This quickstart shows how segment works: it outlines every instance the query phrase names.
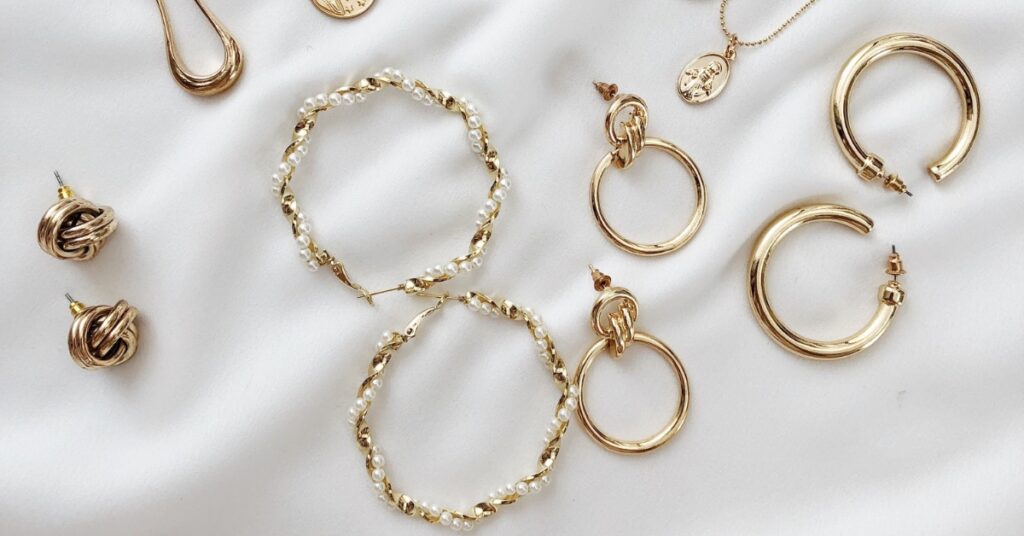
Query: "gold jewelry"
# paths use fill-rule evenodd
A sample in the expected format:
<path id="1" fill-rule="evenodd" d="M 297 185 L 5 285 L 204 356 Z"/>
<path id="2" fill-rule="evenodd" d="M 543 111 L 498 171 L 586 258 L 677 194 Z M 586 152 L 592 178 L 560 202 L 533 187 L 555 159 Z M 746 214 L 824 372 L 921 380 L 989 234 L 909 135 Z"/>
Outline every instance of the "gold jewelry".
<path id="1" fill-rule="evenodd" d="M 729 78 L 732 63 L 735 59 L 737 47 L 756 47 L 766 44 L 774 39 L 818 0 L 809 0 L 778 28 L 764 38 L 754 41 L 740 40 L 736 34 L 728 29 L 725 16 L 725 11 L 729 0 L 721 0 L 719 11 L 720 27 L 728 42 L 723 54 L 707 53 L 691 61 L 680 73 L 677 84 L 678 93 L 685 102 L 692 104 L 699 104 L 715 98 L 724 88 Z"/>
<path id="2" fill-rule="evenodd" d="M 869 182 L 881 177 L 883 186 L 896 192 L 911 195 L 906 186 L 897 174 L 885 172 L 883 160 L 878 156 L 863 149 L 852 134 L 848 106 L 851 92 L 860 74 L 873 63 L 893 54 L 908 53 L 925 57 L 938 65 L 950 76 L 957 88 L 962 107 L 960 130 L 956 139 L 943 156 L 930 166 L 929 173 L 937 183 L 954 172 L 965 160 L 975 141 L 980 125 L 980 98 L 974 78 L 961 58 L 945 45 L 926 36 L 911 34 L 892 34 L 875 39 L 862 47 L 845 63 L 836 81 L 831 98 L 832 126 L 836 139 L 847 159 L 857 171 L 858 176 Z"/>
<path id="3" fill-rule="evenodd" d="M 614 452 L 626 454 L 637 454 L 650 451 L 664 444 L 680 430 L 686 418 L 690 393 L 686 373 L 680 360 L 668 346 L 655 337 L 636 331 L 635 324 L 638 314 L 638 301 L 628 290 L 620 287 L 611 287 L 611 278 L 591 266 L 595 289 L 602 293 L 591 310 L 591 325 L 600 338 L 587 352 L 578 365 L 573 383 L 577 387 L 579 396 L 578 412 L 582 425 L 589 435 L 602 446 Z M 673 419 L 659 432 L 644 440 L 619 440 L 605 433 L 594 423 L 586 408 L 584 390 L 587 373 L 595 357 L 605 350 L 609 350 L 615 359 L 621 358 L 626 348 L 637 341 L 657 350 L 673 370 L 679 383 L 680 396 Z M 606 316 L 608 320 L 602 324 L 601 319 Z"/>
<path id="4" fill-rule="evenodd" d="M 37 241 L 42 250 L 55 258 L 79 261 L 89 260 L 95 256 L 108 238 L 119 227 L 114 212 L 110 207 L 96 205 L 84 199 L 77 197 L 70 187 L 65 185 L 59 173 L 53 171 L 59 185 L 58 194 L 59 200 L 46 211 L 37 228 Z"/>
<path id="5" fill-rule="evenodd" d="M 244 60 L 240 46 L 232 35 L 217 19 L 201 0 L 194 1 L 220 37 L 224 50 L 224 60 L 220 68 L 214 73 L 203 76 L 192 74 L 179 59 L 174 40 L 172 30 L 163 0 L 156 0 L 163 25 L 168 59 L 173 76 L 178 84 L 187 91 L 195 95 L 203 96 L 216 95 L 232 87 L 237 81 L 243 70 Z"/>
<path id="6" fill-rule="evenodd" d="M 313 4 L 323 13 L 335 18 L 346 19 L 357 17 L 369 9 L 372 5 L 374 0 L 312 0 Z"/>
<path id="7" fill-rule="evenodd" d="M 817 204 L 800 207 L 783 212 L 771 221 L 762 231 L 752 251 L 749 266 L 749 298 L 755 316 L 762 327 L 779 345 L 800 356 L 820 360 L 832 360 L 848 357 L 866 349 L 879 339 L 889 326 L 898 309 L 904 301 L 905 293 L 898 281 L 898 276 L 905 274 L 901 258 L 893 246 L 888 262 L 886 273 L 892 276 L 892 280 L 880 287 L 878 310 L 866 326 L 851 336 L 836 341 L 820 341 L 801 336 L 786 326 L 777 316 L 768 299 L 765 278 L 768 263 L 775 248 L 782 239 L 792 231 L 804 224 L 816 222 L 832 222 L 842 224 L 863 234 L 869 233 L 873 226 L 873 221 L 865 215 L 855 210 L 838 205 Z"/>
<path id="8" fill-rule="evenodd" d="M 683 246 L 694 236 L 701 226 L 706 210 L 706 193 L 703 179 L 699 169 L 690 156 L 673 144 L 662 139 L 647 136 L 648 110 L 645 102 L 636 95 L 628 94 L 618 95 L 618 88 L 615 84 L 594 83 L 607 102 L 614 99 L 606 115 L 605 122 L 606 137 L 613 148 L 599 163 L 592 176 L 590 194 L 591 206 L 595 217 L 604 234 L 619 248 L 635 255 L 652 256 L 667 254 Z M 652 244 L 641 244 L 625 238 L 610 226 L 601 209 L 600 186 L 604 173 L 612 164 L 621 169 L 627 169 L 646 146 L 667 152 L 682 165 L 693 179 L 696 192 L 695 212 L 686 227 L 671 240 Z M 628 109 L 630 113 L 629 119 L 619 124 L 620 130 L 616 130 L 615 122 L 619 114 Z"/>
<path id="9" fill-rule="evenodd" d="M 86 307 L 66 294 L 74 319 L 68 335 L 68 345 L 72 359 L 83 369 L 94 369 L 110 367 L 124 363 L 134 355 L 137 349 L 138 333 L 135 321 L 138 311 L 123 300 L 119 300 L 113 307 L 105 305 Z"/>
<path id="10" fill-rule="evenodd" d="M 577 390 L 568 383 L 565 366 L 539 316 L 529 309 L 524 309 L 509 301 L 492 298 L 480 293 L 469 292 L 461 297 L 439 296 L 436 304 L 417 315 L 402 332 L 385 332 L 369 367 L 369 375 L 360 385 L 355 403 L 349 410 L 349 421 L 354 427 L 357 445 L 364 456 L 367 473 L 384 503 L 407 515 L 420 518 L 431 524 L 439 524 L 456 529 L 469 530 L 477 523 L 495 514 L 499 508 L 515 503 L 526 495 L 539 492 L 550 480 L 550 474 L 560 449 L 560 442 L 568 426 L 572 410 L 577 407 Z M 561 395 L 544 442 L 544 449 L 538 461 L 538 470 L 491 493 L 488 499 L 480 502 L 467 511 L 461 511 L 414 499 L 394 488 L 390 475 L 390 468 L 385 472 L 385 461 L 381 450 L 372 437 L 367 415 L 383 386 L 383 375 L 398 350 L 415 337 L 422 321 L 450 301 L 457 301 L 484 315 L 502 317 L 524 324 L 534 339 L 545 367 L 552 375 Z"/>
<path id="11" fill-rule="evenodd" d="M 497 152 L 493 149 L 477 108 L 464 99 L 459 99 L 442 90 L 430 88 L 421 81 L 405 77 L 399 70 L 388 68 L 382 72 L 361 80 L 355 86 L 342 86 L 329 93 L 324 93 L 308 98 L 298 112 L 299 120 L 295 127 L 291 142 L 285 150 L 277 171 L 272 177 L 273 191 L 279 198 L 284 214 L 289 221 L 294 236 L 299 245 L 300 254 L 312 272 L 326 265 L 342 283 L 354 290 L 371 305 L 376 294 L 401 290 L 409 294 L 422 293 L 436 284 L 451 279 L 460 273 L 470 271 L 481 265 L 486 245 L 491 236 L 494 223 L 511 187 L 511 183 L 506 171 L 501 166 Z M 478 213 L 475 230 L 467 253 L 430 268 L 422 275 L 410 278 L 394 287 L 371 293 L 350 278 L 342 261 L 321 248 L 312 237 L 309 219 L 301 210 L 291 184 L 296 167 L 307 153 L 310 135 L 320 113 L 345 105 L 359 103 L 386 86 L 404 91 L 426 106 L 436 105 L 445 110 L 459 115 L 468 129 L 470 146 L 483 162 L 491 180 L 488 198 Z"/>

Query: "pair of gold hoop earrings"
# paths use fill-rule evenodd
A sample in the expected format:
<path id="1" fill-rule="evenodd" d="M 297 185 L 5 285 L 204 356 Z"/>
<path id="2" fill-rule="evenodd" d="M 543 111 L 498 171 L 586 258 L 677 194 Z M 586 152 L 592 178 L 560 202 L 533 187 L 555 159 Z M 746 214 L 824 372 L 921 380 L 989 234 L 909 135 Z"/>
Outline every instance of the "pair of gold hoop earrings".
<path id="1" fill-rule="evenodd" d="M 365 459 L 365 470 L 383 502 L 408 515 L 458 530 L 468 530 L 500 509 L 542 489 L 548 482 L 572 413 L 576 412 L 588 433 L 603 446 L 616 452 L 639 453 L 657 448 L 679 431 L 685 418 L 689 400 L 689 390 L 684 369 L 678 358 L 666 345 L 654 337 L 635 330 L 638 301 L 624 288 L 611 287 L 609 278 L 593 269 L 594 287 L 603 293 L 592 310 L 591 323 L 601 338 L 586 354 L 572 379 L 540 316 L 514 302 L 471 291 L 458 296 L 430 293 L 433 286 L 480 267 L 493 227 L 512 186 L 475 105 L 403 74 L 400 70 L 389 68 L 368 78 L 306 99 L 298 111 L 298 120 L 272 179 L 272 189 L 287 220 L 301 257 L 311 271 L 328 266 L 335 277 L 372 305 L 375 295 L 395 291 L 436 299 L 436 303 L 416 316 L 402 331 L 387 331 L 377 346 L 366 378 L 360 383 L 349 416 L 357 444 Z M 384 374 L 395 353 L 414 338 L 425 319 L 453 301 L 486 315 L 501 317 L 524 324 L 537 345 L 538 356 L 554 380 L 560 395 L 545 440 L 536 471 L 498 489 L 466 512 L 420 500 L 395 489 L 382 451 L 374 439 L 366 416 L 384 384 Z M 467 128 L 470 148 L 482 161 L 491 182 L 487 198 L 479 213 L 468 251 L 387 289 L 371 292 L 350 277 L 344 263 L 314 240 L 309 217 L 302 211 L 293 188 L 295 172 L 309 152 L 311 134 L 321 113 L 366 101 L 371 95 L 386 88 L 399 89 L 426 106 L 436 106 L 458 115 Z M 680 382 L 680 398 L 674 418 L 666 427 L 647 440 L 633 441 L 616 439 L 598 428 L 587 411 L 583 396 L 586 374 L 596 356 L 606 349 L 618 358 L 634 341 L 655 347 L 673 367 Z"/>
<path id="2" fill-rule="evenodd" d="M 40 221 L 37 230 L 37 243 L 44 252 L 58 260 L 86 261 L 94 258 L 118 227 L 118 221 L 111 207 L 97 205 L 76 195 L 72 189 L 64 183 L 59 173 L 54 171 L 59 186 L 57 202 L 48 209 Z M 68 336 L 69 351 L 74 362 L 85 369 L 97 369 L 119 365 L 132 357 L 137 349 L 138 333 L 135 321 L 138 311 L 122 299 L 113 306 L 102 305 L 87 307 L 65 294 L 70 303 L 70 308 L 74 318 Z"/>

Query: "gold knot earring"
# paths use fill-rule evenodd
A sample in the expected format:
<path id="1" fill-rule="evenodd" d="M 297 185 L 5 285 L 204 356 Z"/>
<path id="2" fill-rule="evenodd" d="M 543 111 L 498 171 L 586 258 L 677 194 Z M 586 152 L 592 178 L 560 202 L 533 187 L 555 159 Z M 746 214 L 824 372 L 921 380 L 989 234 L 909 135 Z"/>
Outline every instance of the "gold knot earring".
<path id="1" fill-rule="evenodd" d="M 706 210 L 706 193 L 702 176 L 694 161 L 678 147 L 663 139 L 647 136 L 648 112 L 646 104 L 640 97 L 630 94 L 618 94 L 618 85 L 594 82 L 595 87 L 606 101 L 612 101 L 605 119 L 606 136 L 613 149 L 600 161 L 592 175 L 590 194 L 591 207 L 600 227 L 609 240 L 622 250 L 639 256 L 653 256 L 662 255 L 675 251 L 691 240 L 701 226 Z M 686 227 L 673 238 L 667 241 L 650 244 L 641 244 L 626 238 L 612 228 L 605 217 L 601 206 L 600 187 L 605 172 L 613 164 L 620 169 L 628 169 L 637 157 L 647 146 L 667 153 L 680 163 L 693 179 L 696 193 L 695 211 Z M 630 110 L 629 118 L 616 126 L 617 117 L 626 110 Z"/>
<path id="2" fill-rule="evenodd" d="M 873 226 L 872 219 L 856 210 L 837 205 L 820 204 L 800 207 L 784 212 L 771 221 L 763 230 L 752 251 L 749 266 L 749 296 L 752 309 L 760 325 L 773 340 L 786 349 L 800 356 L 820 360 L 832 360 L 848 357 L 864 350 L 876 342 L 888 328 L 899 308 L 905 300 L 905 293 L 898 281 L 898 276 L 906 273 L 900 256 L 894 246 L 888 260 L 886 273 L 892 276 L 892 280 L 881 286 L 879 292 L 879 305 L 875 314 L 864 328 L 852 335 L 835 341 L 820 341 L 801 336 L 785 325 L 776 315 L 767 296 L 766 283 L 767 266 L 773 252 L 781 240 L 793 230 L 805 224 L 815 222 L 832 222 L 841 224 L 864 234 L 869 233 Z"/>
<path id="3" fill-rule="evenodd" d="M 578 393 L 578 415 L 584 428 L 590 436 L 602 446 L 614 452 L 626 454 L 638 454 L 650 451 L 664 444 L 681 429 L 688 411 L 689 391 L 687 376 L 683 365 L 671 349 L 656 337 L 635 330 L 635 324 L 638 314 L 638 303 L 635 297 L 625 288 L 611 286 L 611 278 L 591 266 L 595 290 L 602 293 L 591 310 L 591 323 L 594 330 L 601 338 L 591 346 L 578 365 L 573 383 Z M 621 440 L 606 434 L 594 423 L 586 408 L 584 391 L 587 373 L 595 357 L 605 350 L 609 350 L 615 360 L 620 358 L 628 347 L 635 341 L 651 347 L 657 351 L 673 369 L 679 384 L 679 399 L 673 419 L 656 434 L 644 440 Z"/>
<path id="4" fill-rule="evenodd" d="M 104 305 L 87 307 L 66 294 L 74 318 L 68 336 L 68 345 L 71 356 L 78 365 L 85 369 L 95 369 L 116 366 L 129 360 L 136 353 L 138 338 L 138 332 L 135 322 L 138 311 L 123 300 L 119 300 L 113 307 Z"/>
<path id="5" fill-rule="evenodd" d="M 38 225 L 37 240 L 42 250 L 55 258 L 82 261 L 88 260 L 94 257 L 108 238 L 119 227 L 114 212 L 110 207 L 96 205 L 84 199 L 77 197 L 70 187 L 65 185 L 59 173 L 53 171 L 59 185 L 58 194 L 60 200 L 48 209 Z"/>

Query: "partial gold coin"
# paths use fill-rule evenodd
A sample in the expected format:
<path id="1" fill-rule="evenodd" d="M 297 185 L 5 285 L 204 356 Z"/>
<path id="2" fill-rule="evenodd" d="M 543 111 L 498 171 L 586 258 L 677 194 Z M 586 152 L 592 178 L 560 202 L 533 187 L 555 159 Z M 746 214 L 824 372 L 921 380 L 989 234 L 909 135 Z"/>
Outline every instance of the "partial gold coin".
<path id="1" fill-rule="evenodd" d="M 322 12 L 332 17 L 345 19 L 357 17 L 369 9 L 375 0 L 312 0 L 313 4 Z"/>

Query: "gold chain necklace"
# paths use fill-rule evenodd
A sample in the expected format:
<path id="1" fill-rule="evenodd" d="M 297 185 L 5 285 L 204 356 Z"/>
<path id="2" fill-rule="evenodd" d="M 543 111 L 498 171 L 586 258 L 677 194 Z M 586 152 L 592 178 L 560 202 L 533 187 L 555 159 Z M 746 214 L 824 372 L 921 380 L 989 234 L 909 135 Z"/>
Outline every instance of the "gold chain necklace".
<path id="1" fill-rule="evenodd" d="M 737 47 L 757 47 L 771 42 L 815 3 L 819 0 L 809 0 L 780 26 L 764 38 L 753 41 L 740 40 L 736 34 L 728 29 L 725 11 L 729 0 L 721 0 L 719 12 L 720 27 L 728 42 L 723 54 L 706 53 L 691 61 L 681 72 L 678 79 L 678 91 L 681 98 L 687 103 L 698 104 L 715 98 L 724 88 L 729 78 L 731 67 L 731 62 L 735 59 Z"/>

